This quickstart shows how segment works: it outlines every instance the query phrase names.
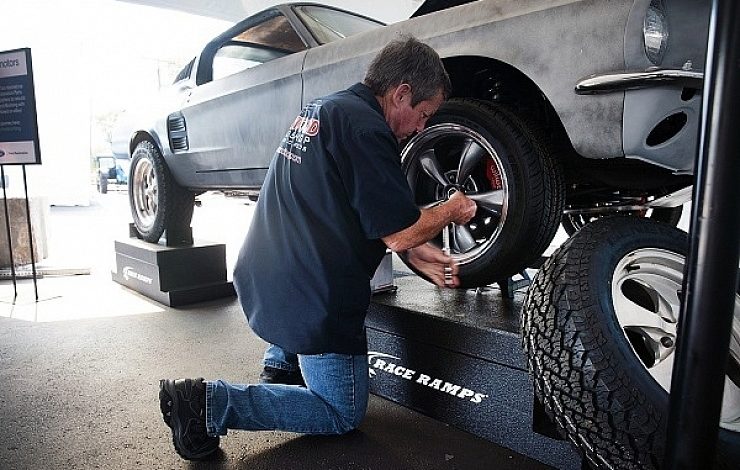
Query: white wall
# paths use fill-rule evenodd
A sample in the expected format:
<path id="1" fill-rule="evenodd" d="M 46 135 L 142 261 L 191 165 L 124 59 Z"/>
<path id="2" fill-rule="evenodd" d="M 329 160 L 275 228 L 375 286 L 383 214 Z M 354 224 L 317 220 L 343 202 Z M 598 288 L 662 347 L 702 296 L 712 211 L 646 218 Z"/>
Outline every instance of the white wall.
<path id="1" fill-rule="evenodd" d="M 79 53 L 84 42 L 71 32 L 79 27 L 73 16 L 69 22 L 60 20 L 66 17 L 64 10 L 43 2 L 31 1 L 3 3 L 3 33 L 0 37 L 0 50 L 31 47 L 37 107 L 42 166 L 28 166 L 29 180 L 29 193 L 34 194 L 45 193 L 55 185 L 55 179 L 67 179 L 63 199 L 76 203 L 86 202 L 86 159 L 88 155 L 89 133 L 89 101 L 86 96 L 73 92 L 87 87 L 84 61 Z M 11 170 L 9 191 L 17 193 L 23 190 L 20 174 L 17 168 Z M 49 36 L 48 46 L 42 46 L 41 34 Z M 65 136 L 70 131 L 74 136 Z"/>
<path id="2" fill-rule="evenodd" d="M 0 36 L 0 51 L 25 47 L 31 47 L 37 105 L 42 166 L 28 166 L 29 193 L 46 195 L 52 205 L 89 205 L 92 191 L 90 161 L 92 154 L 109 151 L 92 117 L 121 109 L 157 91 L 163 71 L 170 75 L 161 79 L 170 81 L 176 68 L 170 64 L 184 65 L 203 43 L 228 27 L 230 23 L 171 11 L 108 0 L 2 0 L 2 32 Z M 10 180 L 10 192 L 22 191 L 22 180 L 18 169 L 7 168 Z"/>

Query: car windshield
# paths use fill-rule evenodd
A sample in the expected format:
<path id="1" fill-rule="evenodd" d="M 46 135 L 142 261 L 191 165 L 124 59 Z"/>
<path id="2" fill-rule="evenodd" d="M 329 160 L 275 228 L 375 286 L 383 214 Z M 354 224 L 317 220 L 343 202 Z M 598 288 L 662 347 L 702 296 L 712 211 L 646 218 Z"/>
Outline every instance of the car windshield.
<path id="1" fill-rule="evenodd" d="M 296 7 L 295 11 L 321 45 L 356 34 L 383 26 L 386 26 L 381 22 L 342 11 L 324 7 L 304 5 Z"/>

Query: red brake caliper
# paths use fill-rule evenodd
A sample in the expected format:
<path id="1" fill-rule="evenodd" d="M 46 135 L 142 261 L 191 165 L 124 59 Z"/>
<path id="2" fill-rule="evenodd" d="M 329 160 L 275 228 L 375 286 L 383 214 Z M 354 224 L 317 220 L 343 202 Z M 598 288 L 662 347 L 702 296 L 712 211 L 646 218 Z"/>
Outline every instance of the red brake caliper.
<path id="1" fill-rule="evenodd" d="M 500 171 L 497 167 L 492 157 L 488 157 L 485 164 L 486 176 L 491 186 L 491 190 L 499 190 L 503 188 L 502 177 Z"/>

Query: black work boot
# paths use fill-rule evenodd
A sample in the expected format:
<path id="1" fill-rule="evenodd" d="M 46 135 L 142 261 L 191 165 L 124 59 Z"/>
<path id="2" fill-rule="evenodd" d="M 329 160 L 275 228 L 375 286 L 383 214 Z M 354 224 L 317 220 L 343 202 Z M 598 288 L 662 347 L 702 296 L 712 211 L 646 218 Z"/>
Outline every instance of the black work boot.
<path id="1" fill-rule="evenodd" d="M 274 384 L 297 385 L 305 387 L 305 383 L 300 370 L 295 371 L 291 371 L 265 366 L 260 375 L 260 383 Z"/>
<path id="2" fill-rule="evenodd" d="M 161 380 L 159 396 L 161 409 L 165 423 L 172 429 L 174 447 L 180 456 L 188 460 L 201 460 L 207 458 L 217 450 L 220 442 L 219 437 L 209 437 L 206 428 L 206 385 L 202 378 L 197 379 Z"/>

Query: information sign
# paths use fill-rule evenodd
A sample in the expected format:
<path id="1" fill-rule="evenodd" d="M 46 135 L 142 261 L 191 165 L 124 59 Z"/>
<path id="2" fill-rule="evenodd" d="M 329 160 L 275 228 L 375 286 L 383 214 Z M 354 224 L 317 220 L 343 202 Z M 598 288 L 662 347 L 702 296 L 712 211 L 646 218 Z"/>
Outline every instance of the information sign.
<path id="1" fill-rule="evenodd" d="M 24 48 L 0 52 L 0 165 L 13 164 L 41 164 L 35 98 L 30 48 Z"/>

